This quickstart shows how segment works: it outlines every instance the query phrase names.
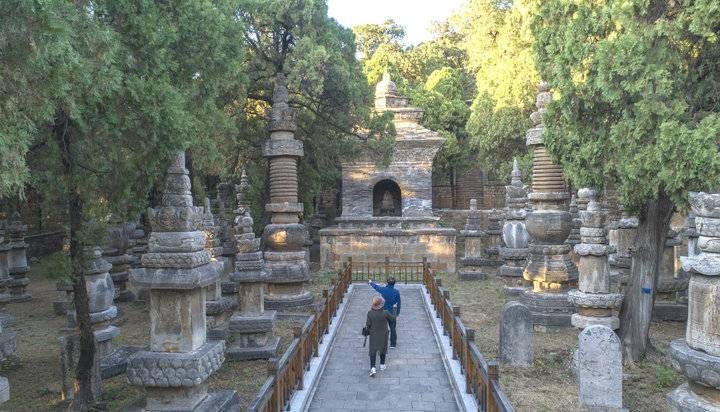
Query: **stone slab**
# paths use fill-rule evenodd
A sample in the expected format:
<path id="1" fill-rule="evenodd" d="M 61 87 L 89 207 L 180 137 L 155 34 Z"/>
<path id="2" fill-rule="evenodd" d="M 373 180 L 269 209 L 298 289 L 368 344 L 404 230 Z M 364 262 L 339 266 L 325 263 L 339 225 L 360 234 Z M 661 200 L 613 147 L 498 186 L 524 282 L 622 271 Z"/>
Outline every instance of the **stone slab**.
<path id="1" fill-rule="evenodd" d="M 684 304 L 656 300 L 652 312 L 652 319 L 658 321 L 669 321 L 686 322 L 688 315 L 688 306 Z"/>
<path id="2" fill-rule="evenodd" d="M 666 398 L 668 402 L 669 410 L 673 412 L 720 412 L 720 407 L 716 404 L 711 403 L 707 400 L 699 396 L 692 391 L 688 383 L 684 383 L 666 395 Z"/>
<path id="3" fill-rule="evenodd" d="M 458 276 L 459 280 L 464 281 L 472 281 L 485 280 L 488 278 L 488 274 L 484 272 L 476 271 L 462 271 L 458 272 Z"/>
<path id="4" fill-rule="evenodd" d="M 533 365 L 534 352 L 534 346 L 533 323 L 532 314 L 526 306 L 518 302 L 509 302 L 502 308 L 500 323 L 500 361 L 505 365 L 529 367 Z"/>
<path id="5" fill-rule="evenodd" d="M 270 339 L 266 345 L 259 347 L 244 347 L 238 344 L 239 343 L 230 344 L 226 351 L 226 357 L 228 361 L 242 361 L 246 360 L 269 359 L 277 356 L 278 349 L 280 341 L 280 337 L 275 336 Z"/>
<path id="6" fill-rule="evenodd" d="M 580 405 L 590 408 L 609 408 L 622 409 L 622 359 L 620 338 L 611 329 L 604 326 L 593 325 L 582 331 L 578 337 L 577 368 L 577 376 L 578 396 Z"/>
<path id="7" fill-rule="evenodd" d="M 209 392 L 206 398 L 198 405 L 190 412 L 234 412 L 240 410 L 240 399 L 236 392 L 231 390 L 216 390 L 218 391 Z M 151 412 L 146 407 L 146 402 L 143 399 L 124 409 L 123 412 Z"/>

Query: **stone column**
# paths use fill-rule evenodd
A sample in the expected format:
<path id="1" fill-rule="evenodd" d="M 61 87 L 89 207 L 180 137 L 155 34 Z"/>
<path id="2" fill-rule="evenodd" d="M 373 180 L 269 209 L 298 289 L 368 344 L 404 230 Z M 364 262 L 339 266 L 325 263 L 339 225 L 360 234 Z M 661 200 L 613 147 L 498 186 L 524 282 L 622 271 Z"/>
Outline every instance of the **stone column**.
<path id="1" fill-rule="evenodd" d="M 189 173 L 185 166 L 185 152 L 178 152 L 168 169 L 161 205 L 147 211 L 152 231 L 148 243 L 148 252 L 141 257 L 142 268 L 131 269 L 131 277 L 136 284 L 150 289 L 150 308 L 151 340 L 149 349 L 136 354 L 128 360 L 127 375 L 129 384 L 146 387 L 146 411 L 216 411 L 237 408 L 239 400 L 235 391 L 208 392 L 206 381 L 224 362 L 225 341 L 206 341 L 205 287 L 215 282 L 222 270 L 222 262 L 212 261 L 205 247 L 205 234 L 199 229 L 201 217 L 201 208 L 193 206 Z"/>
<path id="2" fill-rule="evenodd" d="M 688 215 L 687 222 L 688 226 L 686 231 L 686 235 L 688 239 L 688 257 L 693 257 L 698 253 L 697 248 L 697 243 L 699 235 L 696 229 L 695 220 L 696 217 L 694 213 L 690 212 Z"/>
<path id="3" fill-rule="evenodd" d="M 230 278 L 238 285 L 239 293 L 238 297 L 239 311 L 234 314 L 230 321 L 230 334 L 234 337 L 234 341 L 227 351 L 228 359 L 235 360 L 267 359 L 276 356 L 279 341 L 279 337 L 274 336 L 272 332 L 275 324 L 276 311 L 266 311 L 264 302 L 266 283 L 270 274 L 263 259 L 263 254 L 260 250 L 260 239 L 255 237 L 253 230 L 253 221 L 250 211 L 250 206 L 246 199 L 249 186 L 244 173 L 240 184 L 236 188 L 238 206 L 236 213 L 234 232 L 236 249 L 235 271 Z"/>
<path id="4" fill-rule="evenodd" d="M 567 191 L 562 168 L 554 163 L 544 146 L 542 136 L 544 129 L 542 118 L 545 108 L 552 98 L 548 84 L 543 82 L 540 86 L 536 104 L 538 110 L 531 115 L 531 119 L 536 125 L 527 132 L 527 145 L 533 148 L 533 168 L 532 191 L 528 196 L 533 205 L 533 211 L 527 215 L 526 225 L 530 238 L 528 263 L 523 274 L 524 279 L 533 284 L 533 289 L 525 292 L 522 298 L 533 314 L 535 330 L 543 332 L 569 326 L 574 307 L 567 299 L 567 291 L 577 285 L 578 273 L 577 268 L 569 256 L 570 246 L 565 243 L 571 230 L 571 215 L 565 208 L 570 195 Z"/>
<path id="5" fill-rule="evenodd" d="M 682 268 L 690 274 L 689 289 L 689 305 L 686 334 L 685 338 L 676 339 L 671 343 L 669 353 L 672 365 L 679 371 L 688 377 L 688 382 L 681 385 L 666 396 L 673 411 L 720 411 L 720 246 L 720 194 L 696 193 L 690 192 L 689 197 L 691 206 L 696 218 L 696 229 L 699 235 L 696 255 L 682 258 Z"/>
<path id="6" fill-rule="evenodd" d="M 115 286 L 115 302 L 132 302 L 135 298 L 134 293 L 128 289 L 127 284 L 129 280 L 129 269 L 134 260 L 133 256 L 117 249 L 106 249 L 104 252 L 104 259 L 109 262 L 112 266 L 110 274 Z"/>
<path id="7" fill-rule="evenodd" d="M 581 241 L 580 229 L 582 225 L 582 223 L 579 212 L 579 208 L 576 194 L 572 194 L 571 199 L 569 205 L 569 212 L 571 216 L 572 220 L 572 224 L 570 233 L 565 243 L 571 246 L 571 248 L 580 243 Z M 576 266 L 580 258 L 574 254 L 571 249 L 571 257 Z"/>
<path id="8" fill-rule="evenodd" d="M 222 284 L 224 279 L 225 269 L 229 258 L 222 256 L 223 250 L 221 239 L 221 234 L 222 228 L 216 224 L 211 208 L 209 198 L 205 197 L 204 202 L 201 227 L 205 234 L 206 239 L 205 248 L 213 261 L 220 261 L 223 265 L 223 271 L 221 276 L 212 284 L 207 287 L 206 292 L 206 318 L 208 339 L 217 340 L 226 338 L 228 331 L 229 321 L 237 305 L 236 299 L 222 296 Z"/>
<path id="9" fill-rule="evenodd" d="M 504 262 L 499 254 L 499 250 L 502 246 L 502 236 L 504 213 L 500 210 L 492 209 L 488 214 L 488 228 L 486 232 L 486 246 L 485 251 L 487 258 L 485 265 L 493 267 L 498 267 L 504 264 Z"/>
<path id="10" fill-rule="evenodd" d="M 506 186 L 506 218 L 502 232 L 503 245 L 499 250 L 500 257 L 506 261 L 499 269 L 497 274 L 503 278 L 505 284 L 504 291 L 507 300 L 515 300 L 527 290 L 522 276 L 529 252 L 528 247 L 529 237 L 525 223 L 527 212 L 527 189 L 522 180 L 517 160 L 515 158 L 510 185 Z"/>
<path id="11" fill-rule="evenodd" d="M 460 260 L 463 266 L 462 270 L 458 273 L 459 280 L 482 280 L 487 278 L 487 273 L 483 271 L 484 264 L 483 251 L 485 234 L 482 230 L 480 220 L 480 212 L 477 208 L 477 199 L 470 199 L 470 208 L 466 222 L 465 228 L 461 232 L 461 236 L 463 237 L 465 246 L 464 255 Z"/>
<path id="12" fill-rule="evenodd" d="M 119 328 L 111 324 L 118 315 L 118 309 L 113 303 L 115 292 L 114 284 L 109 272 L 113 266 L 103 258 L 101 247 L 89 247 L 83 250 L 84 272 L 90 315 L 90 321 L 95 338 L 95 363 L 92 368 L 92 389 L 96 399 L 101 399 L 101 384 L 103 376 L 103 366 L 113 369 L 107 372 L 108 376 L 120 367 L 121 373 L 124 366 L 124 360 L 116 359 L 112 339 L 119 334 Z M 67 325 L 62 331 L 59 339 L 60 347 L 63 399 L 74 399 L 74 389 L 75 371 L 79 355 L 79 340 L 76 313 L 74 309 L 67 311 Z"/>
<path id="13" fill-rule="evenodd" d="M 31 300 L 31 295 L 26 292 L 26 288 L 30 281 L 27 275 L 29 268 L 26 256 L 26 251 L 29 245 L 24 241 L 27 230 L 27 226 L 21 222 L 19 213 L 15 212 L 8 219 L 5 233 L 7 246 L 7 265 L 9 278 L 4 283 L 7 288 L 7 294 L 0 295 L 0 302 L 10 303 L 15 302 L 23 302 Z"/>
<path id="14" fill-rule="evenodd" d="M 658 320 L 662 320 L 679 321 L 684 322 L 687 318 L 687 314 L 688 308 L 687 304 L 679 299 L 681 293 L 688 289 L 689 279 L 689 274 L 684 271 L 677 270 L 675 250 L 682 242 L 677 233 L 671 229 L 669 229 L 662 255 L 656 289 L 655 301 L 652 313 L 653 319 Z"/>
<path id="15" fill-rule="evenodd" d="M 617 221 L 612 222 L 608 227 L 608 241 L 610 246 L 614 247 L 615 252 L 610 254 L 608 259 L 611 270 L 611 290 L 618 291 L 623 290 L 629 279 L 631 270 L 632 258 L 632 248 L 634 245 L 638 224 L 638 218 L 629 216 L 623 212 L 621 218 Z"/>
<path id="16" fill-rule="evenodd" d="M 269 161 L 270 203 L 266 204 L 266 211 L 271 212 L 271 223 L 265 227 L 262 237 L 265 250 L 265 257 L 270 274 L 265 304 L 269 309 L 307 308 L 313 303 L 313 295 L 303 287 L 311 278 L 305 250 L 309 235 L 306 227 L 300 223 L 299 218 L 303 211 L 303 206 L 298 199 L 297 161 L 303 154 L 303 143 L 293 137 L 296 127 L 296 111 L 288 105 L 289 97 L 284 74 L 277 73 L 273 95 L 273 103 L 269 121 L 270 138 L 266 142 L 262 153 Z"/>
<path id="17" fill-rule="evenodd" d="M 614 330 L 619 328 L 619 320 L 613 311 L 622 303 L 623 294 L 610 292 L 610 275 L 608 263 L 608 253 L 612 248 L 606 245 L 605 228 L 606 214 L 596 200 L 596 192 L 592 189 L 585 188 L 578 191 L 578 196 L 586 202 L 587 206 L 585 211 L 579 212 L 582 224 L 579 232 L 581 236 L 581 243 L 574 246 L 575 252 L 579 257 L 579 275 L 578 290 L 571 290 L 568 294 L 568 300 L 577 307 L 577 313 L 572 315 L 571 322 L 573 326 L 582 329 L 592 325 L 600 325 L 608 327 Z"/>

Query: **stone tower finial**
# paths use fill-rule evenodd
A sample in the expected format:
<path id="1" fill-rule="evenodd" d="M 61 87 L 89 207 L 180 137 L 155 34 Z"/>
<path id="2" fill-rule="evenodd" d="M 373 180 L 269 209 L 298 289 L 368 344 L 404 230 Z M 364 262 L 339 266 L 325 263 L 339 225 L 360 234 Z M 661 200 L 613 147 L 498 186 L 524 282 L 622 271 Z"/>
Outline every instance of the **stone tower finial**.
<path id="1" fill-rule="evenodd" d="M 552 101 L 552 96 L 548 82 L 542 81 L 538 87 L 538 94 L 536 98 L 536 106 L 537 110 L 530 115 L 530 118 L 534 125 L 539 126 L 543 124 L 543 115 L 546 110 L 547 105 Z"/>
<path id="2" fill-rule="evenodd" d="M 240 183 L 235 186 L 236 197 L 238 209 L 245 209 L 249 208 L 248 195 L 249 190 L 250 186 L 248 180 L 245 169 L 243 169 L 241 175 Z"/>
<path id="3" fill-rule="evenodd" d="M 511 185 L 520 187 L 523 186 L 523 182 L 521 180 L 521 173 L 519 168 L 519 164 L 516 157 L 513 160 L 513 169 L 511 175 Z"/>
<path id="4" fill-rule="evenodd" d="M 193 206 L 193 202 L 191 190 L 191 183 L 188 169 L 185 168 L 185 151 L 178 151 L 172 160 L 167 170 L 164 189 L 161 201 L 161 206 L 172 207 L 178 207 Z"/>

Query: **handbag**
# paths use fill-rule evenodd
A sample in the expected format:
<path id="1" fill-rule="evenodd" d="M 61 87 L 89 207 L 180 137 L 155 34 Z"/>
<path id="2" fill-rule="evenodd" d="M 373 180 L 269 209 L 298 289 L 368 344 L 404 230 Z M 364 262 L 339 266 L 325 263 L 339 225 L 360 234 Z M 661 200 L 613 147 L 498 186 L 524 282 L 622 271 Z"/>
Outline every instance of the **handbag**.
<path id="1" fill-rule="evenodd" d="M 364 337 L 363 347 L 365 347 L 367 342 L 367 339 L 370 334 L 369 328 L 365 327 L 363 327 L 362 332 L 361 332 Z"/>

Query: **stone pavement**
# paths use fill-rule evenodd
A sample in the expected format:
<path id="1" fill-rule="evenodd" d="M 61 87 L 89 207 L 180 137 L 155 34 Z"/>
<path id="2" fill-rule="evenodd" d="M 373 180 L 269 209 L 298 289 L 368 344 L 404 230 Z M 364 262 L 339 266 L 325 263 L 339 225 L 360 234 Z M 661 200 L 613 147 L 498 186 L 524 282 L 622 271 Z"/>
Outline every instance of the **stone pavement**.
<path id="1" fill-rule="evenodd" d="M 353 291 L 349 294 L 345 316 L 338 330 L 330 352 L 328 361 L 309 407 L 311 411 L 459 411 L 458 407 L 434 337 L 429 318 L 423 304 L 419 289 L 401 287 L 402 307 L 397 326 L 398 348 L 388 350 L 386 362 L 388 368 L 384 371 L 379 371 L 379 355 L 377 373 L 374 378 L 369 377 L 369 360 L 367 347 L 362 347 L 363 339 L 360 332 L 364 325 L 371 298 L 377 293 L 367 285 L 355 284 Z"/>

